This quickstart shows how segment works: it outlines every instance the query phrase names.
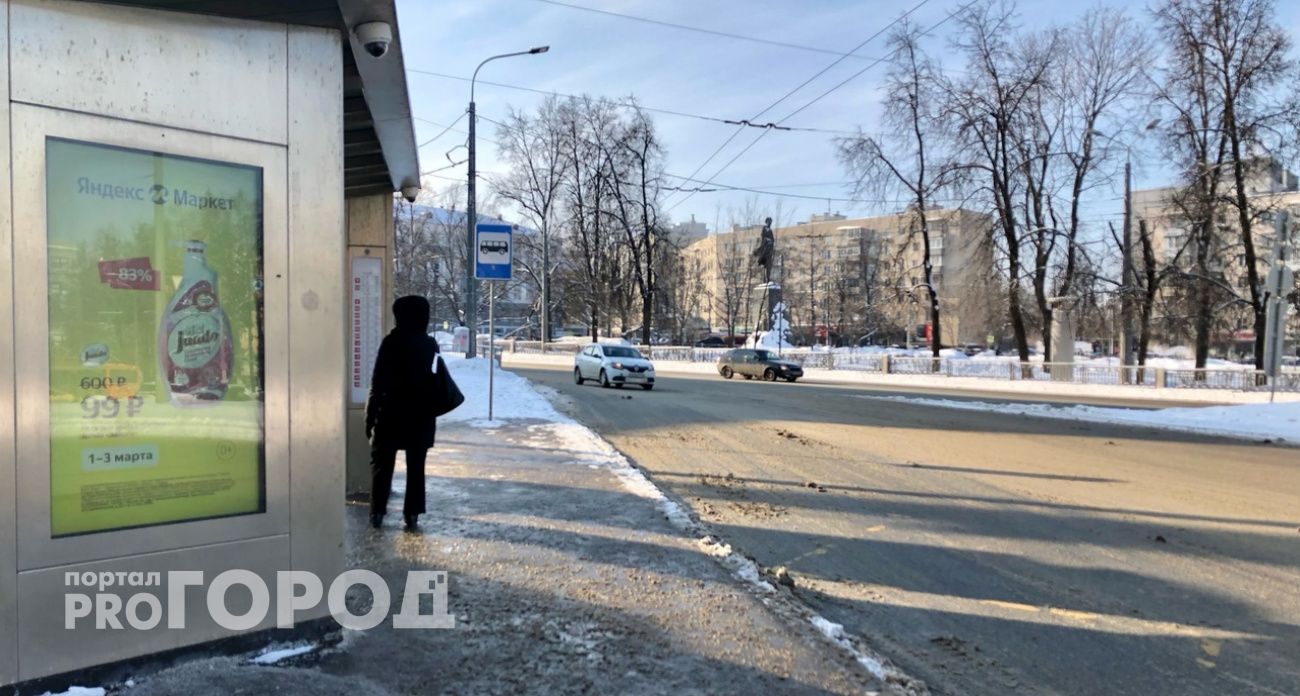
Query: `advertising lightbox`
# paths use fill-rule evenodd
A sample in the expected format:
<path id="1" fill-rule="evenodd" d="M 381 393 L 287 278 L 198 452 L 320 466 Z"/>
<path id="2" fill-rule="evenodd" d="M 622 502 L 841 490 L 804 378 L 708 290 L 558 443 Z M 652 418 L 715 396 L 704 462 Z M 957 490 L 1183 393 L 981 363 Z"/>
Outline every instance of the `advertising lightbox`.
<path id="1" fill-rule="evenodd" d="M 263 339 L 262 174 L 261 168 L 49 137 L 45 141 L 48 248 L 51 529 L 54 537 L 263 512 L 265 508 L 265 444 Z"/>

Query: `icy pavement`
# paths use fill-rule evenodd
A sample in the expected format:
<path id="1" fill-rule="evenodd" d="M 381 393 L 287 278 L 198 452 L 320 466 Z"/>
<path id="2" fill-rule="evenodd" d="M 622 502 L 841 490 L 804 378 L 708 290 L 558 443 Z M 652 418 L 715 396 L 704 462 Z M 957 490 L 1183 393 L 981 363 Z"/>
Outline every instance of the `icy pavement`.
<path id="1" fill-rule="evenodd" d="M 939 399 L 916 397 L 884 396 L 861 396 L 866 399 L 904 402 L 915 405 L 929 405 L 944 408 L 990 412 L 1016 416 L 1034 416 L 1087 422 L 1148 427 L 1191 433 L 1250 439 L 1265 439 L 1290 443 L 1300 443 L 1300 403 L 1250 404 L 1244 405 L 1143 410 L 1098 407 L 1082 405 L 1064 406 Z"/>
<path id="2" fill-rule="evenodd" d="M 429 513 L 422 518 L 422 534 L 404 534 L 400 528 L 400 495 L 381 531 L 368 528 L 365 505 L 350 506 L 347 516 L 347 565 L 380 573 L 393 588 L 401 588 L 407 570 L 442 570 L 450 574 L 449 608 L 456 618 L 455 629 L 399 631 L 387 623 L 369 632 L 344 632 L 341 644 L 290 657 L 277 645 L 260 656 L 279 660 L 275 667 L 253 664 L 258 655 L 200 661 L 139 680 L 141 684 L 120 693 L 143 696 L 249 693 L 322 694 L 545 694 L 606 693 L 921 694 L 925 686 L 904 680 L 888 663 L 870 655 L 853 635 L 831 631 L 786 589 L 767 582 L 758 567 L 716 538 L 701 538 L 693 520 L 600 437 L 559 413 L 525 380 L 511 373 L 497 373 L 496 420 L 486 421 L 486 361 L 449 360 L 448 365 L 469 400 L 441 426 L 428 465 Z M 369 594 L 361 591 L 348 597 L 355 614 L 368 610 Z M 405 486 L 404 473 L 399 470 L 395 488 Z"/>

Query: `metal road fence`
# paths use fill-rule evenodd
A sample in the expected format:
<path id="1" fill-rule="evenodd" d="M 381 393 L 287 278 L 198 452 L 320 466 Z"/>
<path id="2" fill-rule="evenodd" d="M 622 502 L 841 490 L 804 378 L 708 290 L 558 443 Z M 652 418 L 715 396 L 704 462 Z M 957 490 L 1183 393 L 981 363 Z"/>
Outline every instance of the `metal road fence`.
<path id="1" fill-rule="evenodd" d="M 872 373 L 974 378 L 1007 381 L 1035 381 L 1101 385 L 1121 385 L 1159 389 L 1210 389 L 1244 391 L 1268 391 L 1275 388 L 1261 371 L 1242 368 L 1208 368 L 1204 369 L 1099 365 L 1094 363 L 1054 363 L 906 356 L 870 351 L 829 352 L 795 348 L 782 350 L 782 357 L 802 364 L 804 368 Z M 634 346 L 653 361 L 673 362 L 714 363 L 730 348 L 658 346 Z M 497 340 L 497 350 L 502 353 L 573 356 L 589 343 Z M 1277 391 L 1300 392 L 1300 369 L 1284 368 L 1275 379 Z M 486 358 L 488 348 L 484 342 L 479 345 L 480 354 Z"/>

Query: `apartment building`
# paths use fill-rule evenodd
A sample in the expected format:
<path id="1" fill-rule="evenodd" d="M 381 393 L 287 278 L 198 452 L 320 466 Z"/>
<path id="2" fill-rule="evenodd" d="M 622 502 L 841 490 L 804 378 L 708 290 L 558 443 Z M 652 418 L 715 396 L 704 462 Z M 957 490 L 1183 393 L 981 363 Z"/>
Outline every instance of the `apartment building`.
<path id="1" fill-rule="evenodd" d="M 813 215 L 809 220 L 773 229 L 777 251 L 772 280 L 781 284 L 793 331 L 810 340 L 825 336 L 826 329 L 848 341 L 867 335 L 899 341 L 906 330 L 923 335 L 928 318 L 928 299 L 924 286 L 924 247 L 914 216 L 907 213 L 851 220 L 840 214 Z M 999 324 L 998 284 L 993 279 L 992 252 L 985 243 L 989 216 L 962 210 L 933 209 L 927 215 L 933 280 L 940 294 L 942 339 L 945 344 L 983 343 L 990 330 Z M 751 253 L 761 232 L 761 225 L 750 225 L 712 235 L 683 248 L 683 262 L 701 281 L 703 317 L 718 332 L 749 330 L 757 320 L 759 294 L 753 287 L 763 281 L 761 270 L 752 264 Z"/>
<path id="2" fill-rule="evenodd" d="M 1220 344 L 1234 343 L 1234 349 L 1242 349 L 1253 340 L 1253 319 L 1247 307 L 1232 298 L 1249 299 L 1250 291 L 1245 249 L 1235 208 L 1225 204 L 1221 209 L 1211 247 L 1209 268 L 1214 277 L 1216 292 L 1222 295 L 1215 303 L 1224 308 L 1216 313 L 1216 333 Z M 1180 188 L 1171 186 L 1135 191 L 1133 195 L 1134 235 L 1137 240 L 1137 220 L 1146 224 L 1156 262 L 1160 268 L 1175 268 L 1190 272 L 1195 269 L 1196 253 L 1193 227 L 1177 202 Z M 1253 208 L 1261 214 L 1286 209 L 1291 212 L 1293 222 L 1300 221 L 1300 187 L 1297 176 L 1274 160 L 1262 158 L 1252 162 L 1247 192 Z M 1253 226 L 1256 271 L 1261 284 L 1274 263 L 1278 247 L 1274 225 L 1265 218 Z M 1174 307 L 1181 287 L 1176 279 L 1161 288 L 1160 301 L 1168 307 Z M 1143 257 L 1139 240 L 1134 242 L 1134 268 L 1143 268 Z M 1295 268 L 1297 240 L 1293 230 L 1291 259 Z M 1298 328 L 1294 315 L 1289 329 L 1293 334 Z"/>
<path id="3" fill-rule="evenodd" d="M 675 243 L 681 245 L 693 243 L 709 236 L 709 229 L 706 223 L 696 221 L 693 214 L 689 221 L 684 221 L 669 227 L 669 238 Z"/>

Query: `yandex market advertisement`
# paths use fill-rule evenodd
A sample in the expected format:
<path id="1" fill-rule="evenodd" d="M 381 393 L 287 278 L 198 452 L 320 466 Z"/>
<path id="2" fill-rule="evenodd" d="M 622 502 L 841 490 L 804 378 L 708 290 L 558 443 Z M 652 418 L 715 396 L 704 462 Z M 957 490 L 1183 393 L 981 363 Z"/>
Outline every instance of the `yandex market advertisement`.
<path id="1" fill-rule="evenodd" d="M 46 139 L 50 390 L 51 528 L 55 537 L 183 521 L 256 513 L 265 510 L 264 469 L 262 242 L 262 173 L 261 168 L 54 138 Z"/>

